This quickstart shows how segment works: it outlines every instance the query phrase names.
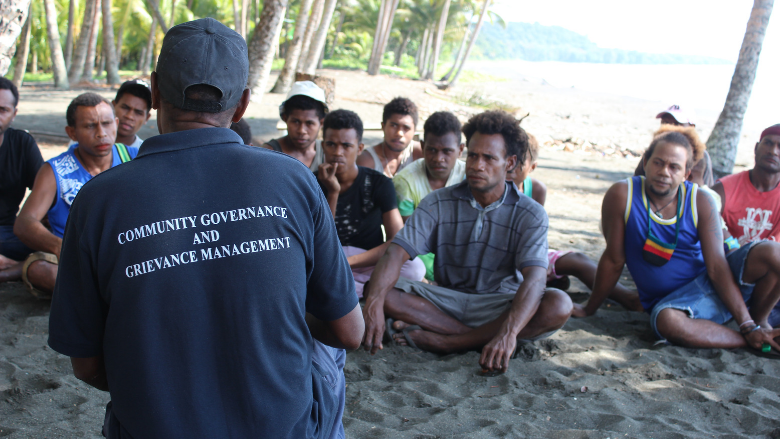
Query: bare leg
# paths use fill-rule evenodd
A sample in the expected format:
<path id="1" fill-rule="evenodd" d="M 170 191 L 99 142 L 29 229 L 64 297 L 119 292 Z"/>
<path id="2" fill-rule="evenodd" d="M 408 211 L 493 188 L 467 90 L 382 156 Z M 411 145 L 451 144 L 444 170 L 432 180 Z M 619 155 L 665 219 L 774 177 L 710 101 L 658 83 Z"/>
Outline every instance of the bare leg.
<path id="1" fill-rule="evenodd" d="M 695 348 L 739 348 L 747 346 L 744 337 L 734 330 L 708 320 L 690 318 L 684 311 L 668 308 L 661 311 L 658 315 L 656 325 L 661 335 L 671 342 L 678 345 Z"/>
<path id="2" fill-rule="evenodd" d="M 772 242 L 763 242 L 756 245 L 750 250 L 746 259 L 743 274 L 743 282 L 756 283 L 750 302 L 750 310 L 752 318 L 763 328 L 771 328 L 767 320 L 770 313 L 780 298 L 780 243 Z"/>
<path id="3" fill-rule="evenodd" d="M 0 271 L 0 282 L 15 281 L 21 279 L 21 274 L 23 262 L 15 262 L 15 263 L 1 270 Z"/>
<path id="4" fill-rule="evenodd" d="M 393 288 L 388 293 L 385 299 L 384 310 L 386 315 L 395 319 L 415 325 L 419 325 L 426 330 L 445 335 L 462 334 L 472 330 L 472 329 L 446 314 L 429 301 L 420 297 Z"/>
<path id="5" fill-rule="evenodd" d="M 409 335 L 418 347 L 424 350 L 440 353 L 447 353 L 458 352 L 471 349 L 481 348 L 496 336 L 507 318 L 509 311 L 508 309 L 495 320 L 461 334 L 445 335 L 423 330 L 411 331 Z M 563 326 L 570 316 L 572 307 L 571 302 L 567 294 L 557 290 L 547 290 L 544 295 L 535 314 L 518 335 L 518 339 L 528 339 L 558 329 Z M 401 344 L 406 344 L 403 335 L 395 334 L 395 339 Z"/>
<path id="6" fill-rule="evenodd" d="M 41 260 L 32 263 L 29 267 L 27 273 L 27 278 L 34 287 L 46 293 L 52 294 L 55 285 L 58 269 L 58 265 Z"/>
<path id="7" fill-rule="evenodd" d="M 17 264 L 21 262 L 9 258 L 3 255 L 0 255 L 0 270 L 4 270 L 11 267 Z"/>
<path id="8" fill-rule="evenodd" d="M 597 265 L 582 253 L 569 253 L 559 258 L 555 264 L 556 274 L 573 276 L 577 278 L 592 290 L 595 280 Z M 618 283 L 610 294 L 609 298 L 617 302 L 626 309 L 633 311 L 644 311 L 639 299 L 638 293 L 629 289 Z"/>

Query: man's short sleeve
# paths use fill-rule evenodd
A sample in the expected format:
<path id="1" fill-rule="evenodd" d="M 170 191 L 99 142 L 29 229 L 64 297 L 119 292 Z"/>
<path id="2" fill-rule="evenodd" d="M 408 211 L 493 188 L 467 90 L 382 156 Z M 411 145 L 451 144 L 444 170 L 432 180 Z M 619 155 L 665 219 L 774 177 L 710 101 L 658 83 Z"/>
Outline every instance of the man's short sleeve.
<path id="1" fill-rule="evenodd" d="M 373 193 L 375 203 L 379 206 L 380 210 L 383 214 L 397 208 L 398 207 L 395 189 L 393 185 L 392 180 L 382 174 L 377 173 L 374 177 L 374 183 L 375 187 Z"/>
<path id="2" fill-rule="evenodd" d="M 547 234 L 548 230 L 548 217 L 544 209 L 539 205 L 530 201 L 520 208 L 522 215 L 519 226 L 516 230 L 521 230 L 518 242 L 515 260 L 516 267 L 519 271 L 528 266 L 540 266 L 545 268 L 549 267 L 547 258 L 548 246 Z"/>
<path id="3" fill-rule="evenodd" d="M 432 193 L 425 197 L 407 220 L 403 228 L 397 233 L 392 242 L 400 246 L 413 258 L 418 255 L 434 252 L 435 237 L 439 218 L 438 205 L 438 193 Z"/>
<path id="4" fill-rule="evenodd" d="M 411 216 L 415 209 L 415 205 L 412 197 L 410 184 L 404 176 L 400 175 L 396 175 L 393 179 L 393 183 L 396 193 L 399 212 L 402 217 L 406 217 Z"/>
<path id="5" fill-rule="evenodd" d="M 36 142 L 32 136 L 23 132 L 19 132 L 24 152 L 24 164 L 23 183 L 25 187 L 32 189 L 34 181 L 40 168 L 44 162 L 39 148 Z"/>
<path id="6" fill-rule="evenodd" d="M 52 299 L 49 323 L 49 347 L 66 356 L 81 358 L 95 357 L 102 354 L 102 344 L 108 307 L 99 292 L 92 251 L 82 244 L 88 240 L 82 235 L 87 229 L 86 224 L 88 201 L 83 197 L 77 197 L 71 208 L 63 240 L 57 279 Z"/>
<path id="7" fill-rule="evenodd" d="M 340 244 L 332 214 L 325 198 L 321 191 L 315 189 L 320 202 L 312 211 L 312 218 L 314 223 L 313 250 L 313 263 L 307 286 L 306 310 L 322 321 L 334 321 L 344 316 L 356 307 L 358 300 L 351 270 Z"/>

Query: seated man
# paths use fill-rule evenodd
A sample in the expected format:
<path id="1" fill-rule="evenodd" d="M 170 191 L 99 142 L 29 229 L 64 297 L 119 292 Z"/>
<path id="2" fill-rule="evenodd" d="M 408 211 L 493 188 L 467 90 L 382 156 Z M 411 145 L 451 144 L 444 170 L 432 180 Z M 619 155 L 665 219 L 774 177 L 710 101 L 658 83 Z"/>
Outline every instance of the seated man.
<path id="1" fill-rule="evenodd" d="M 16 115 L 19 96 L 16 86 L 6 78 L 0 76 L 0 170 L 0 230 L 0 283 L 21 278 L 22 262 L 32 251 L 14 235 L 13 230 L 19 208 L 27 188 L 32 189 L 35 177 L 43 162 L 42 156 L 35 140 L 27 133 L 10 127 Z"/>
<path id="2" fill-rule="evenodd" d="M 252 139 L 252 135 L 251 128 L 247 122 L 243 118 L 236 122 L 231 123 L 230 129 L 235 132 L 241 137 L 244 144 L 249 146 L 253 146 Z"/>
<path id="3" fill-rule="evenodd" d="M 149 85 L 143 80 L 139 79 L 135 79 L 124 82 L 117 91 L 115 98 L 112 102 L 115 114 L 118 121 L 116 133 L 116 142 L 138 149 L 144 141 L 136 134 L 150 118 L 152 105 Z M 69 144 L 71 148 L 77 143 L 72 138 Z"/>
<path id="4" fill-rule="evenodd" d="M 575 276 L 588 287 L 592 289 L 595 278 L 597 266 L 583 253 L 564 250 L 549 250 L 548 252 L 547 286 L 564 290 L 568 290 L 570 283 L 568 276 Z M 529 134 L 529 147 L 523 164 L 517 166 L 507 174 L 508 180 L 513 181 L 521 192 L 543 206 L 546 200 L 547 188 L 545 184 L 538 180 L 530 177 L 530 173 L 536 170 L 539 150 L 538 142 L 533 135 Z M 609 297 L 630 311 L 643 311 L 637 293 L 629 290 L 618 282 Z"/>
<path id="5" fill-rule="evenodd" d="M 658 135 L 664 127 L 673 127 L 692 128 L 695 133 L 695 125 L 692 113 L 684 111 L 680 106 L 675 104 L 670 106 L 663 111 L 657 114 L 656 118 L 661 120 L 661 130 L 657 131 L 654 135 Z M 702 186 L 712 187 L 714 181 L 711 160 L 708 152 L 705 149 L 702 158 L 696 162 L 691 171 L 689 180 Z M 645 158 L 643 157 L 638 164 L 634 174 L 636 176 L 645 176 L 643 165 Z"/>
<path id="6" fill-rule="evenodd" d="M 461 141 L 461 123 L 453 113 L 443 111 L 434 113 L 427 119 L 424 125 L 424 139 L 421 143 L 423 150 L 424 158 L 416 161 L 396 174 L 393 181 L 398 199 L 398 208 L 404 222 L 409 218 L 422 199 L 435 190 L 462 182 L 465 176 L 465 162 L 459 159 L 465 145 Z M 433 281 L 433 275 L 434 253 L 429 253 L 418 257 L 426 266 L 426 279 Z"/>
<path id="7" fill-rule="evenodd" d="M 737 240 L 740 246 L 763 240 L 780 241 L 780 184 L 780 124 L 764 129 L 755 148 L 755 165 L 753 169 L 719 179 L 712 188 L 720 197 L 722 216 L 728 230 Z M 770 313 L 769 324 L 780 325 L 780 304 Z"/>
<path id="8" fill-rule="evenodd" d="M 358 114 L 348 110 L 337 110 L 325 116 L 323 128 L 323 148 L 325 152 L 325 162 L 315 174 L 330 206 L 335 220 L 338 236 L 353 272 L 358 297 L 362 297 L 364 284 L 368 281 L 375 266 L 395 235 L 404 225 L 398 210 L 392 181 L 377 171 L 356 165 L 355 160 L 364 147 L 362 142 L 363 126 Z M 418 258 L 402 266 L 402 276 L 415 280 L 421 280 L 425 273 L 425 266 Z M 382 226 L 387 240 L 383 236 Z"/>
<path id="9" fill-rule="evenodd" d="M 73 148 L 47 161 L 41 168 L 36 177 L 33 189 L 21 210 L 13 230 L 21 241 L 36 251 L 27 258 L 22 269 L 22 279 L 35 297 L 48 298 L 53 290 L 58 270 L 58 263 L 63 234 L 72 202 L 83 185 L 101 172 L 130 160 L 136 156 L 138 149 L 115 143 L 117 122 L 111 103 L 96 93 L 84 93 L 73 99 L 66 111 L 67 125 L 65 131 L 76 144 Z M 48 214 L 50 231 L 41 221 Z"/>
<path id="10" fill-rule="evenodd" d="M 422 201 L 380 261 L 367 287 L 364 315 L 367 331 L 363 346 L 373 353 L 382 348 L 382 339 L 387 328 L 396 340 L 428 351 L 446 353 L 482 348 L 480 364 L 486 371 L 506 371 L 518 341 L 529 341 L 547 337 L 564 325 L 569 317 L 572 305 L 569 296 L 561 291 L 544 287 L 547 264 L 547 215 L 540 205 L 519 193 L 514 184 L 506 181 L 506 173 L 525 157 L 528 146 L 528 137 L 515 118 L 502 111 L 489 111 L 472 117 L 463 128 L 467 143 L 466 182 L 432 192 Z M 399 278 L 400 267 L 409 258 L 430 252 L 436 253 L 434 273 L 437 286 Z M 384 321 L 387 315 L 397 322 Z"/>
<path id="11" fill-rule="evenodd" d="M 313 172 L 317 171 L 319 167 L 324 161 L 323 151 L 318 136 L 324 118 L 328 111 L 324 91 L 311 81 L 300 81 L 294 83 L 284 102 L 279 107 L 280 117 L 287 125 L 288 134 L 277 139 L 273 139 L 261 146 L 267 149 L 282 152 L 299 160 Z"/>
<path id="12" fill-rule="evenodd" d="M 749 346 L 758 349 L 767 346 L 780 350 L 775 338 L 780 337 L 780 329 L 771 329 L 767 321 L 768 315 L 780 297 L 779 244 L 768 242 L 754 243 L 742 247 L 726 256 L 724 252 L 720 218 L 713 198 L 686 180 L 695 161 L 701 158 L 702 151 L 680 132 L 668 132 L 655 138 L 648 148 L 644 165 L 648 177 L 636 176 L 628 180 L 614 184 L 605 196 L 601 213 L 607 246 L 599 263 L 594 289 L 586 306 L 575 305 L 574 316 L 592 315 L 614 287 L 626 264 L 637 285 L 641 303 L 650 316 L 650 323 L 657 337 L 683 346 L 701 348 L 733 348 Z M 739 332 L 723 325 L 733 318 L 737 322 Z"/>
<path id="13" fill-rule="evenodd" d="M 365 149 L 356 160 L 358 165 L 372 169 L 382 173 L 391 179 L 401 170 L 416 160 L 423 157 L 422 148 L 419 142 L 414 141 L 415 129 L 418 123 L 418 113 L 416 105 L 409 98 L 397 97 L 386 104 L 383 110 L 383 117 L 381 125 L 384 136 L 383 142 Z"/>

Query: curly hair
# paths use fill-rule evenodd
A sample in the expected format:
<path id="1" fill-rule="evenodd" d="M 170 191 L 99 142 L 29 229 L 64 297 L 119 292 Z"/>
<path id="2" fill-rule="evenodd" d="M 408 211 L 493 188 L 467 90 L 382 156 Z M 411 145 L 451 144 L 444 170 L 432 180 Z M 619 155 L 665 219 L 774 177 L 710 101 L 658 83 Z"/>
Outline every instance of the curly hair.
<path id="1" fill-rule="evenodd" d="M 489 135 L 496 134 L 502 135 L 505 143 L 505 158 L 513 155 L 517 157 L 518 165 L 524 164 L 525 157 L 529 148 L 529 136 L 521 126 L 519 121 L 507 112 L 497 110 L 485 112 L 472 116 L 464 126 L 462 130 L 466 138 L 467 146 L 475 133 L 485 134 Z"/>
<path id="2" fill-rule="evenodd" d="M 526 132 L 528 136 L 528 142 L 529 146 L 528 150 L 528 154 L 527 154 L 529 158 L 531 163 L 537 162 L 539 150 L 539 145 L 538 141 L 535 136 L 531 134 Z"/>
<path id="3" fill-rule="evenodd" d="M 412 117 L 414 125 L 418 126 L 418 110 L 416 104 L 409 99 L 404 97 L 396 97 L 384 106 L 382 119 L 382 123 L 385 123 L 393 114 L 408 115 Z"/>
<path id="4" fill-rule="evenodd" d="M 693 126 L 679 126 L 663 124 L 654 134 L 653 140 L 643 155 L 643 161 L 649 160 L 658 144 L 663 143 L 670 143 L 679 145 L 685 147 L 690 153 L 690 157 L 686 164 L 686 170 L 692 169 L 693 165 L 703 158 L 706 148 L 706 144 L 702 142 Z"/>
<path id="5" fill-rule="evenodd" d="M 14 101 L 14 109 L 18 105 L 19 97 L 19 93 L 17 88 L 12 81 L 4 77 L 0 77 L 0 90 L 8 90 L 12 93 Z"/>
<path id="6" fill-rule="evenodd" d="M 429 134 L 440 137 L 450 133 L 455 133 L 460 141 L 461 128 L 462 127 L 460 122 L 453 113 L 445 111 L 439 111 L 430 115 L 424 124 L 424 136 Z"/>
<path id="7" fill-rule="evenodd" d="M 88 107 L 95 107 L 102 103 L 106 103 L 111 108 L 113 113 L 115 114 L 113 104 L 105 98 L 95 93 L 89 92 L 79 95 L 71 101 L 66 110 L 66 117 L 67 125 L 71 127 L 76 127 L 76 114 L 77 108 L 81 106 Z"/>
<path id="8" fill-rule="evenodd" d="M 323 124 L 323 137 L 327 129 L 341 130 L 342 129 L 355 129 L 358 138 L 358 142 L 362 142 L 363 126 L 362 119 L 353 111 L 343 109 L 339 109 L 328 113 L 325 117 Z"/>

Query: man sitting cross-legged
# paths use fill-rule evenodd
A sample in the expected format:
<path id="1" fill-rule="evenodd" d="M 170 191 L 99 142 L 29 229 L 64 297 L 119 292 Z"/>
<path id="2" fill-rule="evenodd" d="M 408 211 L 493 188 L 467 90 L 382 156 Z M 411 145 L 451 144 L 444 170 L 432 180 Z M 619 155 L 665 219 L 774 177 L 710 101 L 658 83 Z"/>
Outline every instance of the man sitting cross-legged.
<path id="1" fill-rule="evenodd" d="M 480 363 L 488 371 L 506 371 L 517 342 L 545 338 L 564 325 L 571 312 L 571 301 L 565 293 L 555 289 L 545 289 L 548 219 L 543 207 L 521 194 L 511 182 L 506 182 L 506 172 L 515 167 L 519 156 L 524 158 L 528 145 L 528 137 L 515 118 L 502 111 L 490 111 L 472 117 L 463 129 L 467 142 L 466 182 L 432 192 L 422 201 L 380 261 L 368 284 L 364 311 L 367 327 L 364 348 L 374 353 L 381 348 L 386 325 L 385 316 L 397 319 L 390 328 L 404 333 L 392 335 L 401 344 L 407 343 L 429 351 L 444 353 L 482 348 Z M 411 257 L 430 252 L 436 253 L 434 273 L 437 286 L 398 278 L 401 265 Z"/>
<path id="2" fill-rule="evenodd" d="M 53 291 L 58 269 L 58 262 L 63 234 L 72 202 L 83 185 L 93 177 L 110 168 L 130 160 L 136 156 L 138 149 L 115 143 L 117 128 L 117 119 L 110 101 L 94 93 L 85 93 L 73 99 L 66 111 L 67 125 L 65 129 L 69 137 L 77 143 L 74 147 L 45 163 L 37 174 L 32 191 L 21 210 L 14 227 L 14 232 L 27 246 L 36 251 L 27 258 L 22 269 L 22 279 L 35 297 L 48 297 Z M 44 226 L 42 220 L 47 214 L 51 230 Z"/>
<path id="3" fill-rule="evenodd" d="M 284 102 L 279 107 L 280 118 L 286 123 L 288 134 L 277 139 L 273 139 L 262 145 L 261 147 L 284 153 L 299 160 L 315 173 L 324 160 L 323 150 L 318 139 L 319 132 L 328 109 L 324 91 L 314 83 L 310 81 L 300 81 L 294 83 Z"/>
<path id="4" fill-rule="evenodd" d="M 384 106 L 381 126 L 384 137 L 382 143 L 365 149 L 357 159 L 357 164 L 380 172 L 392 179 L 401 170 L 423 156 L 420 143 L 414 140 L 415 130 L 418 123 L 418 111 L 416 105 L 409 98 L 397 97 Z"/>
<path id="5" fill-rule="evenodd" d="M 409 166 L 402 170 L 392 179 L 398 198 L 398 209 L 405 222 L 424 198 L 435 190 L 461 183 L 465 176 L 465 163 L 459 159 L 465 145 L 461 141 L 461 124 L 455 115 L 449 112 L 442 111 L 433 113 L 426 121 L 424 125 L 424 138 L 422 142 L 424 158 L 417 160 Z M 434 253 L 430 253 L 418 256 L 426 266 L 426 279 L 433 281 L 433 273 Z"/>
<path id="6" fill-rule="evenodd" d="M 355 164 L 356 158 L 363 148 L 362 138 L 363 130 L 362 122 L 357 114 L 348 110 L 338 110 L 326 115 L 323 126 L 323 147 L 325 154 L 325 161 L 316 173 L 321 188 L 327 199 L 335 219 L 338 236 L 345 252 L 355 280 L 358 297 L 362 297 L 364 284 L 368 281 L 376 264 L 398 231 L 404 226 L 397 207 L 395 194 L 391 180 L 378 172 Z M 412 280 L 421 280 L 425 273 L 424 264 L 418 259 L 405 263 L 401 275 Z M 386 243 L 383 237 L 382 225 L 387 239 Z"/>
<path id="7" fill-rule="evenodd" d="M 763 242 L 744 246 L 726 256 L 724 252 L 720 217 L 714 199 L 691 182 L 685 181 L 695 161 L 700 159 L 703 151 L 680 132 L 668 132 L 656 137 L 649 146 L 644 165 L 647 177 L 636 176 L 613 185 L 605 196 L 602 208 L 602 218 L 607 247 L 600 260 L 593 292 L 586 306 L 575 305 L 574 316 L 592 315 L 615 285 L 622 272 L 623 266 L 627 265 L 637 285 L 642 305 L 650 314 L 650 324 L 658 337 L 683 346 L 702 348 L 732 348 L 748 346 L 759 349 L 765 346 L 780 349 L 775 338 L 780 337 L 780 329 L 771 329 L 767 321 L 767 316 L 780 297 L 780 244 Z M 723 326 L 734 317 L 740 331 Z"/>
<path id="8" fill-rule="evenodd" d="M 595 263 L 583 253 L 564 250 L 548 250 L 547 286 L 567 290 L 570 284 L 568 276 L 575 276 L 588 287 L 592 288 L 597 268 Z M 538 142 L 533 135 L 529 134 L 529 149 L 523 164 L 519 165 L 507 174 L 508 179 L 514 182 L 520 191 L 544 207 L 546 199 L 547 189 L 545 184 L 538 180 L 530 177 L 530 173 L 536 170 L 539 150 Z M 621 304 L 624 308 L 634 311 L 639 311 L 643 310 L 636 293 L 618 283 L 610 294 L 610 298 Z"/>

